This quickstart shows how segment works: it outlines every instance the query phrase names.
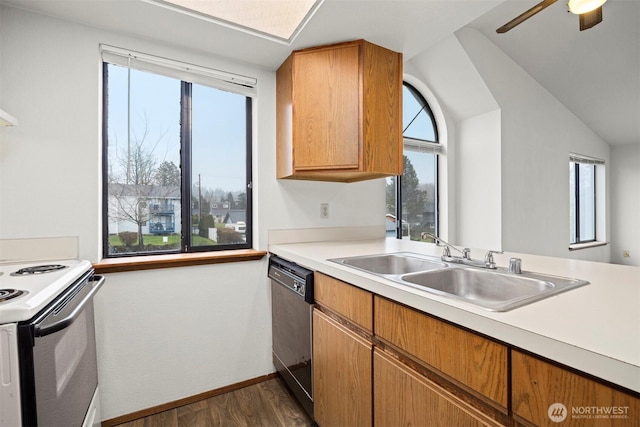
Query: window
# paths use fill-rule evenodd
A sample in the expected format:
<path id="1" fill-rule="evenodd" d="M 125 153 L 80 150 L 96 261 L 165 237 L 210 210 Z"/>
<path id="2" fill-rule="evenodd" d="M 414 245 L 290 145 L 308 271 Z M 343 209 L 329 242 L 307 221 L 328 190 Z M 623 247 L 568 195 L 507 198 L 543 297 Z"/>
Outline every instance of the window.
<path id="1" fill-rule="evenodd" d="M 199 82 L 204 80 L 201 75 L 191 76 L 183 71 L 189 67 L 175 71 L 175 63 L 165 69 L 154 61 L 131 61 L 131 56 L 103 52 L 104 140 L 103 250 L 106 257 L 250 248 L 252 231 L 251 204 L 251 140 L 252 98 L 244 94 L 230 91 L 222 84 L 224 90 Z"/>
<path id="2" fill-rule="evenodd" d="M 438 153 L 440 149 L 436 124 L 432 111 L 423 96 L 412 86 L 405 82 L 403 86 L 403 116 L 404 168 L 402 177 L 388 178 L 386 187 L 387 231 L 389 235 L 394 235 L 398 238 L 408 238 L 412 240 L 432 242 L 432 240 L 426 233 L 438 234 Z"/>
<path id="3" fill-rule="evenodd" d="M 604 170 L 604 161 L 577 155 L 571 155 L 569 164 L 570 202 L 570 244 L 577 244 L 593 242 L 597 241 L 597 224 L 598 200 L 597 195 L 599 176 Z"/>

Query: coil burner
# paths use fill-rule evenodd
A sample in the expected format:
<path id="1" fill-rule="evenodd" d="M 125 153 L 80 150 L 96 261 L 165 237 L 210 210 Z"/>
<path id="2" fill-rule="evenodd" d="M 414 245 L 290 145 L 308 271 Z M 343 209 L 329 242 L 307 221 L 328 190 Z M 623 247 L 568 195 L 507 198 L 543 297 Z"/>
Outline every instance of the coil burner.
<path id="1" fill-rule="evenodd" d="M 27 292 L 19 290 L 13 289 L 0 289 L 0 303 L 20 296 L 27 293 Z"/>
<path id="2" fill-rule="evenodd" d="M 26 276 L 33 275 L 44 274 L 57 271 L 66 268 L 66 266 L 58 264 L 52 264 L 50 265 L 40 265 L 22 268 L 12 273 L 11 272 L 11 276 Z"/>

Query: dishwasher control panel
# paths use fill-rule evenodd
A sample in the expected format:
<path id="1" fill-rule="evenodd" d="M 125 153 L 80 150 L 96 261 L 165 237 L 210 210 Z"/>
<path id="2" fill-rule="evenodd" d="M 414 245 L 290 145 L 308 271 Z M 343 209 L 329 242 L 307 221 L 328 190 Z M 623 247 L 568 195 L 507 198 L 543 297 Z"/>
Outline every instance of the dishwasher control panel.
<path id="1" fill-rule="evenodd" d="M 283 259 L 274 255 L 270 255 L 269 262 L 268 277 L 277 282 L 283 285 L 299 295 L 307 302 L 311 304 L 314 302 L 313 287 L 313 271 L 309 270 L 294 263 Z"/>

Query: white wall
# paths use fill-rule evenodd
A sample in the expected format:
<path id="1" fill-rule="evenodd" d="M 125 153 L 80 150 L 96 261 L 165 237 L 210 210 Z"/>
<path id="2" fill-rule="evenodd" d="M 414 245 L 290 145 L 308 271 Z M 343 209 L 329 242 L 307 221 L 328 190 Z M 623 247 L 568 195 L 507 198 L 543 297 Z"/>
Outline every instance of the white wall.
<path id="1" fill-rule="evenodd" d="M 608 163 L 607 176 L 612 168 L 608 145 L 503 52 L 476 30 L 464 28 L 409 61 L 412 70 L 421 77 L 437 97 L 446 114 L 453 118 L 447 125 L 454 130 L 447 152 L 447 161 L 454 175 L 449 177 L 449 199 L 455 201 L 449 229 L 450 241 L 465 246 L 609 262 L 611 247 L 605 246 L 569 252 L 569 189 L 568 160 L 570 151 L 603 159 Z M 609 240 L 611 217 L 607 202 L 604 240 Z M 608 202 L 610 195 L 610 180 L 605 177 Z M 498 191 L 499 195 L 492 194 L 491 189 Z"/>
<path id="2" fill-rule="evenodd" d="M 434 99 L 427 99 L 431 106 L 442 110 L 443 120 L 437 123 L 440 132 L 446 134 L 445 153 L 440 160 L 440 179 L 439 198 L 441 218 L 440 236 L 452 243 L 464 246 L 497 249 L 501 247 L 500 206 L 500 194 L 488 197 L 478 205 L 480 194 L 476 191 L 488 181 L 500 189 L 500 176 L 499 149 L 500 143 L 499 126 L 499 115 L 489 114 L 500 109 L 456 37 L 452 35 L 405 63 L 405 69 L 423 81 L 422 85 L 432 94 Z M 488 160 L 491 168 L 487 169 L 473 159 L 476 153 L 481 153 L 483 159 Z M 494 158 L 491 153 L 499 155 Z"/>
<path id="3" fill-rule="evenodd" d="M 573 152 L 602 159 L 609 165 L 609 146 L 503 52 L 476 30 L 466 27 L 455 34 L 502 110 L 502 227 L 503 249 L 516 252 L 609 262 L 609 245 L 569 252 L 569 180 L 568 167 L 569 153 Z"/>
<path id="4" fill-rule="evenodd" d="M 0 238 L 78 236 L 80 257 L 97 262 L 101 257 L 100 213 L 101 193 L 101 68 L 99 42 L 251 76 L 258 78 L 258 94 L 255 105 L 254 146 L 255 248 L 266 250 L 268 229 L 368 225 L 384 226 L 384 180 L 347 184 L 281 181 L 275 180 L 275 73 L 204 53 L 89 28 L 0 5 L 0 90 L 2 101 L 19 121 L 19 127 L 3 129 L 0 156 Z M 271 360 L 271 323 L 269 283 L 266 277 L 266 258 L 260 261 L 127 273 L 110 274 L 96 298 L 99 377 L 104 420 L 273 372 Z M 330 219 L 320 219 L 320 206 L 324 202 L 330 203 Z"/>
<path id="5" fill-rule="evenodd" d="M 502 183 L 501 172 L 501 121 L 500 110 L 495 110 L 458 122 L 458 150 L 457 163 L 459 184 L 456 188 L 458 242 L 464 242 L 464 246 L 497 250 L 502 250 L 502 231 L 501 222 L 502 216 L 501 187 Z"/>
<path id="6" fill-rule="evenodd" d="M 611 211 L 612 215 L 611 224 L 611 259 L 613 263 L 640 266 L 640 227 L 639 223 L 640 215 L 640 144 L 626 144 L 628 145 L 613 146 L 611 153 Z M 629 251 L 629 257 L 624 257 L 623 251 Z"/>

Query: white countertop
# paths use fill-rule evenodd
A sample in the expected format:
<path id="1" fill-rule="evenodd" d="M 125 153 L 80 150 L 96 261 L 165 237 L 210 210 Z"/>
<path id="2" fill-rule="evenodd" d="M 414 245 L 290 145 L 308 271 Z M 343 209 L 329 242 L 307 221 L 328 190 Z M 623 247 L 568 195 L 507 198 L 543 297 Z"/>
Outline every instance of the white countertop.
<path id="1" fill-rule="evenodd" d="M 522 258 L 522 270 L 587 280 L 589 284 L 507 312 L 491 312 L 465 302 L 408 287 L 365 272 L 327 261 L 332 258 L 399 252 L 409 252 L 440 256 L 443 248 L 434 245 L 404 240 L 379 238 L 370 240 L 321 241 L 302 243 L 274 243 L 269 245 L 270 252 L 306 267 L 323 273 L 512 345 L 566 365 L 640 393 L 640 268 L 634 267 L 513 253 L 498 254 L 494 255 L 497 266 L 506 266 L 510 257 Z M 473 259 L 482 258 L 484 252 L 471 250 Z"/>

